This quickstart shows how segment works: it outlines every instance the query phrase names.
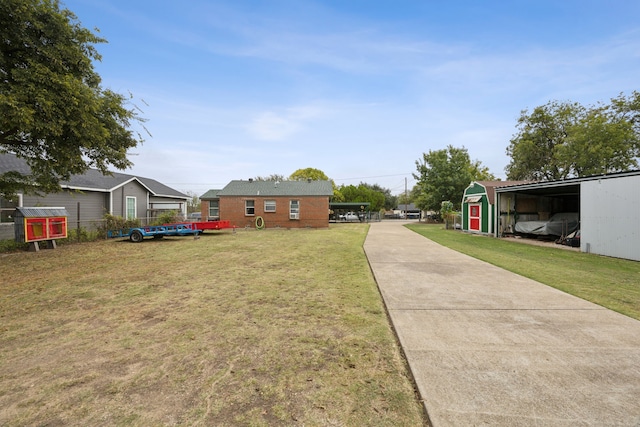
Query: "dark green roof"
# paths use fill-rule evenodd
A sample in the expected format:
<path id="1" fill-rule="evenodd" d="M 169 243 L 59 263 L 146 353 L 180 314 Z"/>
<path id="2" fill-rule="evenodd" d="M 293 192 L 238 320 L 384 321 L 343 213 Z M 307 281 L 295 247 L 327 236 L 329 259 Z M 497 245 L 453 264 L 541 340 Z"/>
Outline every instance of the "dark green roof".
<path id="1" fill-rule="evenodd" d="M 254 181 L 250 181 L 236 180 L 231 182 L 220 191 L 218 192 L 218 196 L 317 196 L 325 196 L 329 197 L 333 195 L 333 188 L 330 181 Z"/>
<path id="2" fill-rule="evenodd" d="M 199 198 L 202 199 L 217 199 L 218 197 L 218 193 L 222 190 L 220 189 L 210 189 Z"/>
<path id="3" fill-rule="evenodd" d="M 335 209 L 359 209 L 362 207 L 366 209 L 368 209 L 371 203 L 367 202 L 331 202 L 330 204 L 330 208 Z"/>

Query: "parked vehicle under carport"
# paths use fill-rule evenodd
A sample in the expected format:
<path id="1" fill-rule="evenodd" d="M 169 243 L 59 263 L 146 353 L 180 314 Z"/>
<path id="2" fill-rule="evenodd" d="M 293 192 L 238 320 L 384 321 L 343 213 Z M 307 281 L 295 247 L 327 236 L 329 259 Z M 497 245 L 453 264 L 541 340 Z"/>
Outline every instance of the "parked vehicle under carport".
<path id="1" fill-rule="evenodd" d="M 556 236 L 560 237 L 569 235 L 579 228 L 579 214 L 575 212 L 569 212 L 567 213 L 557 213 L 550 217 L 549 220 L 524 221 L 516 222 L 515 227 L 516 233 L 541 236 Z"/>
<path id="2" fill-rule="evenodd" d="M 360 221 L 360 222 L 364 220 L 364 214 L 357 214 L 354 212 L 347 212 L 347 213 L 339 215 L 340 220 L 343 221 Z"/>

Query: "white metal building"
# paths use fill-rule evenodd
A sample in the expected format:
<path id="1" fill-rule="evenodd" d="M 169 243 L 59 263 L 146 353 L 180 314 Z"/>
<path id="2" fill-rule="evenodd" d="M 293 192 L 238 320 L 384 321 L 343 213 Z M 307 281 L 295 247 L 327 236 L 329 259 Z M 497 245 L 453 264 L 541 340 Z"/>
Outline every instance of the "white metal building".
<path id="1" fill-rule="evenodd" d="M 614 174 L 594 176 L 555 181 L 495 188 L 496 205 L 501 211 L 495 215 L 495 229 L 498 236 L 513 229 L 513 225 L 519 216 L 518 201 L 526 200 L 530 211 L 536 207 L 543 205 L 557 212 L 579 209 L 580 223 L 580 250 L 585 252 L 640 261 L 640 171 L 631 171 Z M 540 212 L 540 218 L 549 214 L 549 212 Z M 528 220 L 533 212 L 527 212 Z"/>
<path id="2" fill-rule="evenodd" d="M 640 171 L 634 175 L 614 177 L 607 179 L 600 179 L 581 182 L 581 251 L 640 261 Z"/>

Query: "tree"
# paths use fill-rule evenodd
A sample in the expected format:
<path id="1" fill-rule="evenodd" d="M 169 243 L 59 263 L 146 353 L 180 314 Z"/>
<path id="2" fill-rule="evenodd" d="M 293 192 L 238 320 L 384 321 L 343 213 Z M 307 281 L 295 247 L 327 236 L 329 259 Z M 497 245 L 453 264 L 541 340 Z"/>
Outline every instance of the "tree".
<path id="1" fill-rule="evenodd" d="M 329 180 L 326 174 L 322 171 L 318 169 L 312 168 L 306 168 L 304 169 L 299 169 L 294 172 L 290 175 L 289 180 L 297 181 L 310 179 L 313 180 Z"/>
<path id="2" fill-rule="evenodd" d="M 325 180 L 330 181 L 333 189 L 333 202 L 343 202 L 344 198 L 340 191 L 333 180 L 331 179 L 321 170 L 313 168 L 306 168 L 304 169 L 299 169 L 294 172 L 289 176 L 289 180 L 296 181 L 309 180 Z"/>
<path id="3" fill-rule="evenodd" d="M 512 158 L 506 169 L 508 178 L 514 180 L 556 180 L 564 178 L 570 173 L 570 166 L 559 159 L 559 153 L 566 144 L 569 130 L 573 125 L 582 108 L 579 104 L 551 102 L 545 105 L 537 107 L 529 114 L 527 110 L 523 110 L 517 124 L 518 132 L 511 140 L 506 153 Z"/>
<path id="4" fill-rule="evenodd" d="M 621 94 L 617 97 L 612 99 L 611 102 L 610 108 L 613 113 L 616 120 L 624 120 L 629 122 L 637 135 L 640 135 L 640 92 L 634 91 L 628 98 Z"/>
<path id="5" fill-rule="evenodd" d="M 422 160 L 415 161 L 418 173 L 413 175 L 420 189 L 420 196 L 414 201 L 420 209 L 425 210 L 440 211 L 442 201 L 452 201 L 455 209 L 460 209 L 461 200 L 465 189 L 473 180 L 495 180 L 494 176 L 478 161 L 471 161 L 466 148 L 456 148 L 450 145 L 445 149 L 423 153 Z"/>
<path id="6" fill-rule="evenodd" d="M 11 153 L 26 160 L 32 171 L 32 176 L 23 176 L 14 171 L 0 176 L 0 197 L 11 198 L 19 188 L 28 192 L 44 193 L 59 190 L 59 182 L 69 179 L 72 174 L 82 174 L 92 166 L 107 174 L 110 164 L 120 170 L 131 166 L 126 151 L 143 141 L 140 134 L 129 129 L 132 122 L 143 122 L 134 108 L 128 108 L 128 98 L 100 86 L 101 79 L 94 69 L 92 61 L 102 60 L 94 45 L 106 41 L 80 25 L 75 15 L 67 9 L 61 9 L 58 0 L 3 0 L 0 4 L 0 153 Z"/>
<path id="7" fill-rule="evenodd" d="M 271 174 L 271 175 L 263 177 L 261 176 L 257 176 L 253 179 L 256 181 L 278 181 L 283 182 L 281 181 L 286 181 L 287 179 L 284 175 L 278 174 Z"/>
<path id="8" fill-rule="evenodd" d="M 395 197 L 397 202 L 395 207 L 408 204 L 413 203 L 413 193 L 405 194 L 406 193 L 402 193 Z"/>
<path id="9" fill-rule="evenodd" d="M 632 169 L 637 166 L 636 158 L 640 153 L 640 146 L 638 135 L 634 132 L 632 123 L 625 119 L 620 120 L 614 117 L 615 113 L 608 107 L 589 109 L 582 117 L 581 116 L 568 137 L 568 143 L 558 151 L 558 159 L 569 166 L 572 175 L 576 177 L 617 172 Z"/>
<path id="10" fill-rule="evenodd" d="M 390 189 L 384 188 L 377 184 L 369 184 L 361 182 L 359 185 L 366 187 L 372 191 L 381 193 L 384 197 L 384 201 L 383 208 L 389 210 L 396 208 L 398 196 L 393 196 Z"/>
<path id="11" fill-rule="evenodd" d="M 187 201 L 187 212 L 189 213 L 196 212 L 200 212 L 201 210 L 201 201 L 199 197 L 195 192 L 191 191 L 187 191 L 185 194 L 190 197 Z"/>
<path id="12" fill-rule="evenodd" d="M 445 229 L 449 229 L 451 222 L 454 222 L 455 214 L 454 204 L 450 201 L 442 201 L 441 204 L 440 213 L 445 220 Z"/>
<path id="13" fill-rule="evenodd" d="M 379 211 L 384 207 L 385 197 L 383 193 L 379 191 L 373 190 L 366 185 L 361 183 L 357 187 L 353 185 L 345 186 L 341 186 L 339 190 L 343 197 L 343 202 L 354 203 L 358 203 L 360 202 L 369 203 L 369 209 L 373 212 Z"/>
<path id="14" fill-rule="evenodd" d="M 506 169 L 508 179 L 518 180 L 527 179 L 539 181 L 553 180 L 623 171 L 638 167 L 637 159 L 640 154 L 640 94 L 635 91 L 629 99 L 622 95 L 611 100 L 611 104 L 584 107 L 577 103 L 568 103 L 550 102 L 543 106 L 536 107 L 529 115 L 527 110 L 522 111 L 517 126 L 518 131 L 513 137 L 506 151 L 512 159 Z"/>

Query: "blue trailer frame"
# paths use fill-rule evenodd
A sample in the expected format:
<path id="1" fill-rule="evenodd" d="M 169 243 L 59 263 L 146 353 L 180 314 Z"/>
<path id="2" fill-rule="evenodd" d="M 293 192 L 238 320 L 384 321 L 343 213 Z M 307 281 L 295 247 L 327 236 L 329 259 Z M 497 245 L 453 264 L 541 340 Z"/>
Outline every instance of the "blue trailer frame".
<path id="1" fill-rule="evenodd" d="M 130 242 L 138 243 L 143 241 L 145 237 L 161 238 L 167 236 L 200 235 L 202 230 L 195 229 L 192 223 L 183 223 L 179 224 L 171 224 L 156 226 L 147 226 L 116 230 L 111 230 L 107 231 L 107 237 L 112 238 L 129 238 Z"/>

